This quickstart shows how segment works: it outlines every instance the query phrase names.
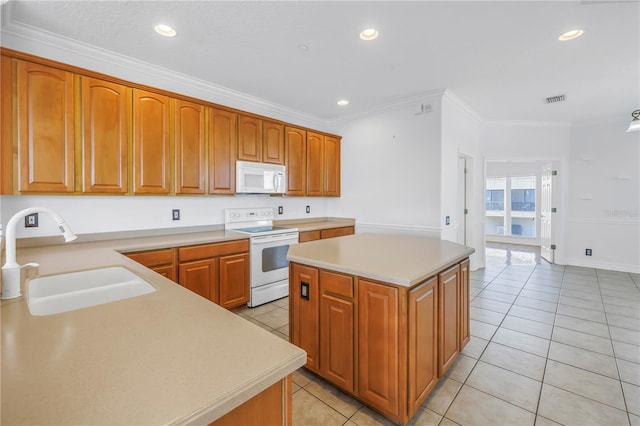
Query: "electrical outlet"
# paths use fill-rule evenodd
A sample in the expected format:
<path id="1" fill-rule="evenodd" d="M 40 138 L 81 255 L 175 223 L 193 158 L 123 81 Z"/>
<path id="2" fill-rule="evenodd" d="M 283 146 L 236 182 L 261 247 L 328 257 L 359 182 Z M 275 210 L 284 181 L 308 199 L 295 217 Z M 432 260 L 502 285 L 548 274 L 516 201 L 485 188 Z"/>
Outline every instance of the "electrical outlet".
<path id="1" fill-rule="evenodd" d="M 447 226 L 450 225 L 450 216 L 446 216 L 445 221 L 445 223 Z"/>
<path id="2" fill-rule="evenodd" d="M 586 250 L 585 248 L 585 255 L 588 256 L 592 256 L 592 249 L 587 248 Z"/>
<path id="3" fill-rule="evenodd" d="M 175 220 L 180 220 L 180 210 L 178 209 L 173 209 L 172 212 L 172 218 L 175 222 Z"/>
<path id="4" fill-rule="evenodd" d="M 38 213 L 33 213 L 26 216 L 25 217 L 25 227 L 28 228 L 34 227 L 38 227 Z"/>
<path id="5" fill-rule="evenodd" d="M 278 214 L 282 215 L 283 213 L 283 206 L 278 206 Z"/>
<path id="6" fill-rule="evenodd" d="M 308 204 L 306 207 L 306 213 L 310 213 L 310 207 Z"/>

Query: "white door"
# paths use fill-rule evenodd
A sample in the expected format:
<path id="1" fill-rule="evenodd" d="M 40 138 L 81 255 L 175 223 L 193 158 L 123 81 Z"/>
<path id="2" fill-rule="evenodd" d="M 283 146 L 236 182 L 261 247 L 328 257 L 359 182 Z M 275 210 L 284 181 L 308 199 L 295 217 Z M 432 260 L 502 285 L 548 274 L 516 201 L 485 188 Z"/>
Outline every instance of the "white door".
<path id="1" fill-rule="evenodd" d="M 540 227 L 541 249 L 541 257 L 553 264 L 554 262 L 552 246 L 553 242 L 552 210 L 553 206 L 553 191 L 552 193 L 553 172 L 551 163 L 543 166 L 541 180 L 541 220 Z"/>

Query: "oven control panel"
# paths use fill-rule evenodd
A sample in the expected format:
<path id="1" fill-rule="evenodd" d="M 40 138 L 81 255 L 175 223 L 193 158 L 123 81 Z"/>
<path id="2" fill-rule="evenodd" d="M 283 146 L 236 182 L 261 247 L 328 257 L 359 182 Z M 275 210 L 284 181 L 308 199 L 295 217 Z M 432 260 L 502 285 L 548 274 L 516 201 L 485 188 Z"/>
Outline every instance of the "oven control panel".
<path id="1" fill-rule="evenodd" d="M 274 208 L 265 207 L 263 208 L 247 208 L 229 209 L 225 209 L 225 223 L 251 222 L 254 221 L 272 221 L 275 216 L 275 212 Z"/>

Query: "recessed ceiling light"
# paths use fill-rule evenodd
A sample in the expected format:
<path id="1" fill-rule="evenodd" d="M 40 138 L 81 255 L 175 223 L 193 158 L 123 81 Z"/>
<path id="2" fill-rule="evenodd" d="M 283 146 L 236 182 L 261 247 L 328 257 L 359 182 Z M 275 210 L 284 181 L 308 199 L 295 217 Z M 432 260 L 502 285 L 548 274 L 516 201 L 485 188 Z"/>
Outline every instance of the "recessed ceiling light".
<path id="1" fill-rule="evenodd" d="M 566 32 L 559 36 L 558 40 L 562 41 L 566 41 L 575 39 L 579 37 L 583 34 L 583 30 L 579 29 L 577 29 Z"/>
<path id="2" fill-rule="evenodd" d="M 349 104 L 349 101 L 344 99 L 337 101 L 337 105 L 341 106 L 345 106 Z"/>
<path id="3" fill-rule="evenodd" d="M 168 37 L 172 37 L 176 36 L 177 32 L 171 26 L 164 24 L 159 24 L 154 27 L 154 28 L 157 33 L 163 36 Z"/>
<path id="4" fill-rule="evenodd" d="M 368 41 L 376 39 L 379 35 L 379 33 L 376 29 L 372 28 L 367 28 L 369 29 L 364 29 L 359 35 L 362 40 Z"/>

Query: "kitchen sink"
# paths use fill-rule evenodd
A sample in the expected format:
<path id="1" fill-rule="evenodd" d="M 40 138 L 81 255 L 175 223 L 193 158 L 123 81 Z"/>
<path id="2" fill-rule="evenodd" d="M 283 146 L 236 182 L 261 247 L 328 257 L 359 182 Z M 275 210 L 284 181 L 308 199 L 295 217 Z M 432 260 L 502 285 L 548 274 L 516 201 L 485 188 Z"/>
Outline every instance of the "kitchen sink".
<path id="1" fill-rule="evenodd" d="M 30 280 L 28 284 L 28 304 L 31 314 L 37 316 L 50 315 L 113 302 L 154 292 L 156 289 L 147 282 L 127 269 L 119 267 L 104 268 L 39 277 Z"/>

